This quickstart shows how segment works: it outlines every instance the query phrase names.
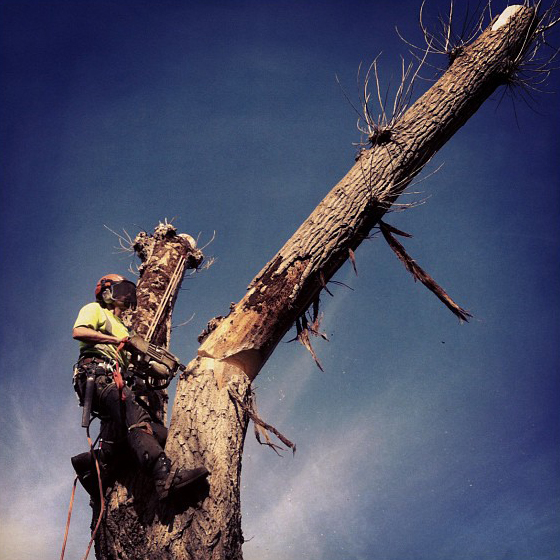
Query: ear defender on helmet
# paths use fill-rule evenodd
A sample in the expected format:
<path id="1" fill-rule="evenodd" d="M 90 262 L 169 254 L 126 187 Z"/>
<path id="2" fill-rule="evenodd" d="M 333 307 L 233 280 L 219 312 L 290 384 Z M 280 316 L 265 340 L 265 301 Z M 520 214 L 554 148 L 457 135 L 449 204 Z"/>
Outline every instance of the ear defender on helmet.
<path id="1" fill-rule="evenodd" d="M 106 288 L 106 289 L 102 291 L 101 296 L 102 301 L 107 305 L 111 305 L 113 303 L 113 299 L 109 288 Z"/>

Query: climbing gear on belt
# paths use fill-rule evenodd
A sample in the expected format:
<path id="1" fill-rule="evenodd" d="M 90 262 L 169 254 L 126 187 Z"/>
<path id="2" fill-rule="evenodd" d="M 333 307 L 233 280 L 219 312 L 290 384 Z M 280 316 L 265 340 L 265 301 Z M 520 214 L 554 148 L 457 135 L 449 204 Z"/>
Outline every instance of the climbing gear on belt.
<path id="1" fill-rule="evenodd" d="M 81 357 L 78 362 L 78 365 L 81 366 L 93 363 L 105 364 L 114 365 L 115 361 L 113 359 L 99 355 L 93 355 L 89 357 Z M 86 353 L 82 356 L 88 356 Z"/>
<path id="2" fill-rule="evenodd" d="M 126 395 L 123 391 L 124 387 L 124 382 L 123 377 L 121 373 L 120 365 L 117 361 L 115 367 L 113 374 L 113 379 L 119 391 L 120 397 L 122 401 L 126 400 Z M 127 343 L 128 339 L 122 339 L 117 348 L 117 354 L 121 352 L 121 351 Z"/>
<path id="3" fill-rule="evenodd" d="M 93 401 L 93 397 L 95 392 L 95 371 L 89 370 L 87 374 L 85 388 L 83 403 L 82 420 L 82 427 L 86 428 L 89 426 Z"/>
<path id="4" fill-rule="evenodd" d="M 81 357 L 77 364 L 75 365 L 73 383 L 80 400 L 80 403 L 83 407 L 82 416 L 82 427 L 87 428 L 91 421 L 93 399 L 95 392 L 95 379 L 100 374 L 96 368 L 91 366 L 97 364 L 103 368 L 103 374 L 114 376 L 114 370 L 116 362 L 112 359 L 97 355 L 89 356 Z M 85 373 L 86 377 L 84 393 L 77 389 L 79 386 L 78 378 Z"/>
<path id="5" fill-rule="evenodd" d="M 139 429 L 145 433 L 146 433 L 153 436 L 154 432 L 152 427 L 149 422 L 142 422 L 134 424 L 133 424 L 127 428 L 129 432 L 135 429 Z"/>

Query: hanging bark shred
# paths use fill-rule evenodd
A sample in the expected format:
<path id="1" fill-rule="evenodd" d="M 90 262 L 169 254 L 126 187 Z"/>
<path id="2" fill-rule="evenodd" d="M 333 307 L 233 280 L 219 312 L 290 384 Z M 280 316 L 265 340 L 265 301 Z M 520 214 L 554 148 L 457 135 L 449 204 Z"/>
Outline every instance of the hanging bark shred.
<path id="1" fill-rule="evenodd" d="M 355 255 L 353 250 L 349 248 L 348 251 L 350 260 L 354 271 L 357 277 L 357 275 L 358 275 L 356 263 Z"/>
<path id="2" fill-rule="evenodd" d="M 428 288 L 433 293 L 462 321 L 468 322 L 472 315 L 467 311 L 455 303 L 445 291 L 436 283 L 434 279 L 423 270 L 407 253 L 403 246 L 392 234 L 401 235 L 405 237 L 412 237 L 411 235 L 401 231 L 380 220 L 379 225 L 381 231 L 385 239 L 391 248 L 404 265 L 407 270 L 412 274 L 415 280 L 418 280 Z"/>
<path id="3" fill-rule="evenodd" d="M 301 316 L 297 317 L 295 322 L 296 330 L 296 337 L 286 342 L 292 342 L 297 340 L 308 350 L 319 369 L 324 372 L 324 370 L 311 344 L 310 335 L 320 337 L 327 341 L 329 340 L 326 334 L 320 331 L 320 323 L 322 319 L 322 314 L 319 314 L 319 298 L 317 297 L 310 306 L 311 314 L 309 314 L 309 309 L 304 312 Z"/>
<path id="4" fill-rule="evenodd" d="M 319 369 L 324 373 L 324 369 L 316 354 L 316 353 L 311 344 L 309 335 L 310 333 L 310 326 L 306 322 L 304 323 L 305 317 L 303 317 L 303 321 L 300 317 L 296 320 L 297 340 L 308 350 Z"/>
<path id="5" fill-rule="evenodd" d="M 328 289 L 327 282 L 325 279 L 325 276 L 323 271 L 321 270 L 319 274 L 320 276 L 320 280 L 322 288 L 332 297 L 334 297 L 331 291 Z"/>
<path id="6" fill-rule="evenodd" d="M 271 425 L 263 421 L 260 417 L 257 410 L 255 393 L 251 390 L 248 400 L 248 404 L 244 403 L 240 397 L 233 391 L 229 389 L 229 394 L 232 400 L 236 402 L 254 423 L 254 429 L 255 436 L 259 444 L 268 446 L 279 455 L 278 451 L 284 449 L 280 446 L 273 443 L 269 437 L 268 432 L 274 434 L 284 445 L 292 450 L 294 455 L 296 451 L 296 445 L 287 438 Z M 262 433 L 267 441 L 262 442 L 260 435 Z"/>

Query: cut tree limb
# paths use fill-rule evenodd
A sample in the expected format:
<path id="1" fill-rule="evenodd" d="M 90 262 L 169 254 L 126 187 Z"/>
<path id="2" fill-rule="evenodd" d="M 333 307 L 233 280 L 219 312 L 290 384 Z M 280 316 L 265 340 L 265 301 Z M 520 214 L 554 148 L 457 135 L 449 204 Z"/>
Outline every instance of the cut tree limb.
<path id="1" fill-rule="evenodd" d="M 277 254 L 253 280 L 245 296 L 199 347 L 199 355 L 235 364 L 252 380 L 287 331 L 333 275 L 385 214 L 397 198 L 432 157 L 469 118 L 498 86 L 505 83 L 512 71 L 511 61 L 519 59 L 520 51 L 527 47 L 537 21 L 533 8 L 519 6 L 509 10 L 504 25 L 489 28 L 457 57 L 445 73 L 392 127 L 390 141 L 362 151 L 358 160 L 346 175 L 331 191 Z"/>

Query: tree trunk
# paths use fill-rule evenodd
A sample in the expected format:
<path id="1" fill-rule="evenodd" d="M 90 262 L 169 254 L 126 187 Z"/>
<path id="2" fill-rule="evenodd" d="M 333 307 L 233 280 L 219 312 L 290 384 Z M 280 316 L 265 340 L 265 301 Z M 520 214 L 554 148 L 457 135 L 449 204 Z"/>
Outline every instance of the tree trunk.
<path id="1" fill-rule="evenodd" d="M 126 492 L 121 486 L 112 493 L 103 542 L 98 551 L 99 558 L 154 559 L 241 559 L 242 536 L 240 522 L 239 485 L 243 444 L 248 418 L 245 408 L 250 398 L 251 383 L 286 332 L 312 306 L 316 308 L 321 290 L 381 218 L 426 163 L 467 120 L 493 91 L 510 77 L 520 54 L 532 41 L 535 28 L 534 9 L 519 6 L 505 23 L 489 28 L 457 57 L 442 77 L 384 134 L 372 139 L 372 146 L 363 152 L 348 173 L 332 190 L 277 254 L 252 281 L 245 296 L 202 342 L 198 354 L 179 381 L 166 450 L 173 459 L 187 466 L 204 465 L 210 470 L 209 485 L 188 503 L 157 507 L 144 489 L 137 500 L 133 479 Z M 135 496 L 133 505 L 126 500 L 129 495 Z M 148 292 L 154 287 L 145 278 Z M 158 276 L 157 285 L 165 283 Z"/>
<path id="2" fill-rule="evenodd" d="M 142 232 L 135 238 L 133 249 L 142 261 L 139 271 L 140 277 L 137 286 L 137 308 L 135 312 L 126 312 L 122 319 L 138 334 L 145 337 L 152 326 L 156 326 L 150 341 L 159 346 L 168 347 L 170 339 L 172 310 L 181 285 L 180 281 L 156 324 L 154 318 L 175 271 L 182 279 L 187 268 L 197 268 L 203 260 L 202 252 L 197 249 L 193 238 L 185 234 L 177 235 L 174 227 L 168 224 L 160 224 L 152 235 Z M 97 558 L 147 558 L 141 553 L 145 539 L 145 525 L 153 522 L 156 505 L 153 487 L 143 474 L 130 467 L 134 464 L 131 458 L 123 470 L 118 482 L 107 495 L 107 511 L 95 544 Z M 162 424 L 166 424 L 167 391 L 142 391 L 141 386 L 137 392 L 148 405 L 152 416 Z M 97 512 L 93 511 L 92 528 L 97 520 Z"/>

